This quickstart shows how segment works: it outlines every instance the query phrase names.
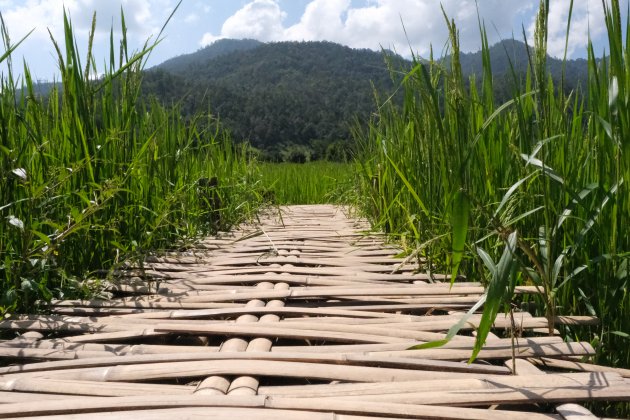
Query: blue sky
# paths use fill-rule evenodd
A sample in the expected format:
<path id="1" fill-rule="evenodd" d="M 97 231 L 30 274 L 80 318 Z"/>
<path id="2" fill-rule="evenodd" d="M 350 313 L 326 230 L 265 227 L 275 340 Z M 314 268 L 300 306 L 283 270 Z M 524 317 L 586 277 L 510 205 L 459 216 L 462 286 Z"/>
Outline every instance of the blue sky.
<path id="1" fill-rule="evenodd" d="M 173 56 L 193 52 L 220 38 L 253 38 L 266 41 L 301 40 L 327 40 L 359 48 L 391 48 L 406 56 L 411 50 L 425 56 L 432 45 L 439 54 L 448 36 L 438 0 L 183 0 L 182 4 L 163 35 L 163 40 L 151 57 L 149 65 L 157 64 Z M 49 80 L 57 73 L 52 44 L 49 38 L 48 29 L 57 39 L 62 40 L 63 9 L 68 10 L 77 31 L 76 36 L 80 45 L 85 45 L 93 11 L 97 13 L 97 34 L 95 42 L 97 65 L 101 69 L 108 54 L 107 47 L 111 25 L 119 33 L 121 5 L 124 10 L 132 46 L 137 50 L 149 36 L 155 37 L 163 23 L 176 4 L 177 0 L 0 0 L 0 10 L 14 42 L 32 29 L 36 29 L 13 56 L 14 67 L 21 67 L 22 58 L 26 59 L 35 79 Z M 478 0 L 479 11 L 486 25 L 491 43 L 514 36 L 521 40 L 523 28 L 529 37 L 532 33 L 534 16 L 539 2 L 535 0 Z M 584 57 L 589 32 L 599 52 L 603 51 L 605 35 L 601 0 L 575 0 L 569 51 L 569 57 Z M 479 50 L 479 38 L 475 0 L 442 0 L 442 4 L 448 15 L 458 24 L 463 52 Z M 558 56 L 563 54 L 569 0 L 550 0 L 549 53 Z M 622 9 L 627 10 L 629 0 L 620 0 Z"/>

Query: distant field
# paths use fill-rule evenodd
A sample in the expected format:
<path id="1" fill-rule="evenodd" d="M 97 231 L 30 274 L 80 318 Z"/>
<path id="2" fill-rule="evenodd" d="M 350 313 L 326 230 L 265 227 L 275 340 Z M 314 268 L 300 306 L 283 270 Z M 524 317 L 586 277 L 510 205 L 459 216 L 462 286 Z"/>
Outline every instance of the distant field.
<path id="1" fill-rule="evenodd" d="M 301 163 L 260 163 L 259 168 L 262 175 L 262 190 L 265 191 L 266 199 L 276 204 L 312 204 L 336 202 L 341 204 L 350 202 L 354 173 L 352 164 L 347 163 L 319 162 Z"/>

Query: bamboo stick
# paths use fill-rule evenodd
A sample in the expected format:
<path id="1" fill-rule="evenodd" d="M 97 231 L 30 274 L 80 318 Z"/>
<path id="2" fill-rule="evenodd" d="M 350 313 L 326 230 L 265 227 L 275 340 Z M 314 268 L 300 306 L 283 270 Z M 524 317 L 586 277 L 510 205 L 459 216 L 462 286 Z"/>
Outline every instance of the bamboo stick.
<path id="1" fill-rule="evenodd" d="M 123 411 L 127 409 L 149 409 L 195 407 L 265 408 L 269 409 L 318 411 L 323 408 L 329 412 L 353 415 L 413 416 L 422 418 L 504 420 L 507 416 L 514 420 L 534 420 L 555 418 L 554 416 L 542 414 L 484 410 L 453 407 L 444 407 L 387 403 L 356 402 L 331 399 L 323 399 L 316 401 L 309 399 L 251 396 L 183 396 L 171 397 L 165 396 L 153 397 L 141 396 L 143 397 L 82 398 L 77 400 L 43 401 L 39 404 L 21 403 L 0 405 L 0 419 L 12 416 L 57 415 L 84 413 Z"/>

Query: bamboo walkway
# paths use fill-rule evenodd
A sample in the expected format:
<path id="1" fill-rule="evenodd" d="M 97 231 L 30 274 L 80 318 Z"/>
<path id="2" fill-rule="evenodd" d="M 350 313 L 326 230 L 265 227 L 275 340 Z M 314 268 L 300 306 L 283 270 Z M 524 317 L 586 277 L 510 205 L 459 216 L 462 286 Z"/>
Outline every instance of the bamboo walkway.
<path id="1" fill-rule="evenodd" d="M 194 250 L 151 259 L 142 270 L 128 270 L 111 289 L 113 300 L 53 302 L 53 315 L 24 315 L 0 322 L 0 329 L 15 331 L 16 338 L 0 342 L 0 357 L 6 361 L 0 369 L 0 418 L 129 419 L 268 419 L 349 420 L 418 418 L 463 419 L 592 419 L 596 417 L 578 404 L 588 401 L 630 401 L 630 371 L 588 364 L 594 349 L 586 342 L 564 343 L 560 337 L 547 335 L 546 320 L 517 312 L 514 322 L 499 315 L 494 332 L 474 364 L 465 363 L 471 353 L 478 316 L 473 316 L 460 334 L 442 348 L 408 350 L 412 345 L 438 340 L 480 297 L 484 289 L 476 282 L 458 282 L 451 288 L 445 277 L 414 273 L 415 266 L 395 257 L 399 250 L 383 243 L 384 237 L 365 233 L 367 224 L 346 217 L 340 208 L 325 206 L 285 206 L 280 214 L 267 214 L 259 223 L 203 242 Z M 560 325 L 597 322 L 587 317 L 566 317 L 557 320 Z M 523 287 L 517 293 L 535 293 L 535 289 Z"/>

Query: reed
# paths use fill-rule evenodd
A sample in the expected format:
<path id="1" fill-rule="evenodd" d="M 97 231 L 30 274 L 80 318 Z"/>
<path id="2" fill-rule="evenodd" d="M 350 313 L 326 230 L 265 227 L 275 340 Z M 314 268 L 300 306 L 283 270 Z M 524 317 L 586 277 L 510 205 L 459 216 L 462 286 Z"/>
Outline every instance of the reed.
<path id="1" fill-rule="evenodd" d="M 528 47 L 530 68 L 524 77 L 513 71 L 512 99 L 502 104 L 495 103 L 488 42 L 482 21 L 480 25 L 484 71 L 465 81 L 459 63 L 459 43 L 455 24 L 446 18 L 450 33 L 450 55 L 439 59 L 414 57 L 412 70 L 391 69 L 405 101 L 399 106 L 390 101 L 381 102 L 378 117 L 355 133 L 362 150 L 358 159 L 360 179 L 360 207 L 369 215 L 374 225 L 406 240 L 426 271 L 445 270 L 485 280 L 490 286 L 487 296 L 485 325 L 487 330 L 498 310 L 507 310 L 515 300 L 509 291 L 517 284 L 538 285 L 543 295 L 537 309 L 548 318 L 551 330 L 555 314 L 594 314 L 602 319 L 599 327 L 562 330 L 568 339 L 588 339 L 596 345 L 599 362 L 626 367 L 630 366 L 630 296 L 627 292 L 630 239 L 626 229 L 630 222 L 630 156 L 629 108 L 630 101 L 629 36 L 630 22 L 622 23 L 619 1 L 604 2 L 609 44 L 605 57 L 599 60 L 591 44 L 588 48 L 589 79 L 586 85 L 566 95 L 561 82 L 552 80 L 546 66 L 548 1 L 540 1 L 534 44 Z"/>
<path id="2" fill-rule="evenodd" d="M 0 81 L 0 314 L 33 309 L 36 302 L 49 300 L 53 297 L 83 296 L 94 292 L 84 280 L 93 277 L 97 270 L 108 270 L 131 258 L 140 260 L 147 252 L 177 246 L 202 234 L 228 227 L 255 210 L 254 175 L 248 164 L 244 150 L 232 144 L 229 137 L 210 116 L 200 115 L 184 122 L 177 107 L 167 109 L 154 102 L 138 101 L 143 68 L 148 56 L 157 43 L 147 44 L 138 53 L 128 51 L 125 21 L 121 13 L 122 38 L 116 41 L 112 30 L 110 38 L 110 60 L 99 73 L 91 48 L 95 25 L 94 17 L 87 56 L 80 57 L 70 17 L 64 16 L 64 40 L 51 39 L 58 55 L 60 82 L 46 98 L 38 96 L 26 64 L 21 78 L 15 79 L 10 55 L 19 43 L 12 43 L 3 21 L 1 29 L 5 52 L 2 57 L 8 69 Z"/>

